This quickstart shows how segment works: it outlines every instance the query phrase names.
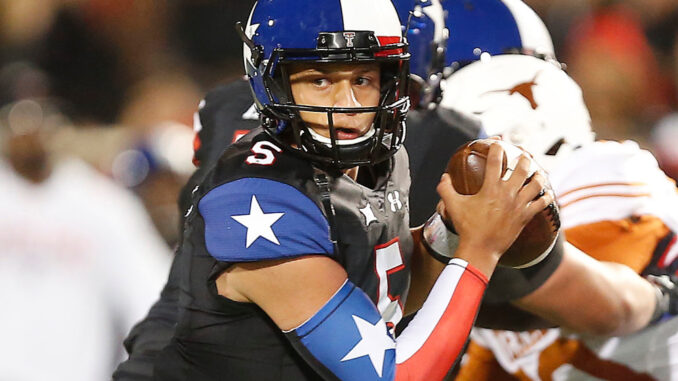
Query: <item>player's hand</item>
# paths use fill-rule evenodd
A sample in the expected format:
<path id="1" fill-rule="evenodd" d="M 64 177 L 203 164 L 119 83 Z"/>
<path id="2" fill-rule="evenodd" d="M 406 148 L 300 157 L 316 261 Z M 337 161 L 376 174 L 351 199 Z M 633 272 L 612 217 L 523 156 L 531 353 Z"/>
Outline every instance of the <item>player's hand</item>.
<path id="1" fill-rule="evenodd" d="M 537 171 L 527 184 L 531 160 L 526 156 L 521 157 L 510 177 L 506 180 L 501 179 L 503 148 L 498 144 L 492 144 L 489 150 L 483 184 L 479 192 L 473 195 L 462 195 L 456 192 L 447 173 L 443 177 L 437 188 L 444 205 L 443 217 L 451 220 L 460 238 L 460 246 L 465 245 L 476 251 L 489 254 L 497 260 L 513 243 L 527 223 L 538 213 L 548 206 L 554 199 L 553 191 L 545 191 L 547 182 L 542 171 Z"/>

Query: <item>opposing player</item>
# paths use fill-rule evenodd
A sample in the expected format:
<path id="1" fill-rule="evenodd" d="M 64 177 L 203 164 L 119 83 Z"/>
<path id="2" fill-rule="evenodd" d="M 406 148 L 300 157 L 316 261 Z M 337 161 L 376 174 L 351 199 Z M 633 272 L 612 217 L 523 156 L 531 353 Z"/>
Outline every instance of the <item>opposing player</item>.
<path id="1" fill-rule="evenodd" d="M 500 267 L 495 271 L 475 325 L 488 328 L 519 330 L 564 326 L 576 331 L 601 335 L 630 333 L 647 325 L 655 308 L 655 287 L 625 267 L 593 261 L 568 245 L 558 244 L 548 260 L 528 269 L 518 270 Z M 447 1 L 442 3 L 449 14 L 448 27 L 457 31 L 456 38 L 451 38 L 447 46 L 447 62 L 452 76 L 443 82 L 443 99 L 440 108 L 459 111 L 449 99 L 461 98 L 462 87 L 451 81 L 460 73 L 484 60 L 492 60 L 497 57 L 514 56 L 538 61 L 551 69 L 560 71 L 560 66 L 546 47 L 552 46 L 547 32 L 538 16 L 522 2 L 511 0 L 474 0 L 470 1 Z M 486 33 L 473 33 L 479 24 L 485 25 Z M 507 89 L 511 94 L 530 86 L 526 84 L 518 89 Z M 477 118 L 482 117 L 481 113 L 465 113 Z M 582 293 L 587 293 L 588 299 L 578 298 Z M 591 304 L 596 305 L 596 309 L 586 308 Z M 474 83 L 464 83 L 471 88 Z"/>
<path id="2" fill-rule="evenodd" d="M 481 118 L 489 134 L 497 135 L 530 151 L 548 171 L 561 208 L 561 220 L 568 240 L 573 246 L 601 262 L 605 268 L 603 275 L 630 269 L 639 274 L 670 275 L 678 270 L 676 234 L 678 227 L 678 195 L 675 184 L 665 176 L 650 153 L 640 149 L 635 142 L 595 142 L 588 113 L 579 86 L 561 70 L 541 60 L 529 56 L 503 55 L 469 65 L 450 77 L 443 105 L 476 115 Z M 616 380 L 674 379 L 678 377 L 671 355 L 676 323 L 675 318 L 667 322 L 653 325 L 637 335 L 610 341 L 592 340 L 578 341 L 577 337 L 555 329 L 541 331 L 515 332 L 475 329 L 467 360 L 459 376 L 459 380 L 502 380 L 512 376 L 534 380 L 588 377 Z M 659 285 L 657 297 L 647 296 L 647 301 L 659 301 L 647 308 L 648 314 L 654 311 L 651 321 L 657 322 L 665 312 L 676 313 L 676 291 L 669 282 Z M 576 314 L 598 313 L 590 289 L 576 294 L 565 293 L 557 302 L 578 306 Z M 615 280 L 603 276 L 590 282 L 587 287 Z M 622 289 L 632 292 L 628 284 L 619 284 Z M 567 288 L 577 287 L 570 281 Z"/>
<path id="3" fill-rule="evenodd" d="M 551 191 L 543 192 L 544 178 L 539 173 L 525 186 L 529 159 L 524 158 L 508 181 L 500 179 L 501 149 L 495 144 L 490 155 L 484 187 L 478 195 L 462 197 L 455 193 L 447 177 L 438 187 L 446 206 L 444 216 L 453 215 L 461 237 L 457 256 L 442 271 L 414 322 L 395 340 L 390 332 L 402 315 L 410 280 L 410 262 L 433 260 L 414 239 L 421 231 L 410 232 L 406 207 L 409 183 L 406 152 L 401 149 L 407 107 L 407 44 L 402 42 L 396 11 L 388 0 L 367 2 L 324 0 L 301 4 L 292 0 L 256 3 L 243 34 L 246 68 L 257 104 L 264 117 L 261 126 L 229 148 L 195 190 L 180 252 L 181 316 L 172 341 L 155 362 L 155 380 L 265 379 L 441 379 L 460 352 L 471 326 L 487 280 L 502 252 L 511 244 L 526 221 L 552 201 Z"/>

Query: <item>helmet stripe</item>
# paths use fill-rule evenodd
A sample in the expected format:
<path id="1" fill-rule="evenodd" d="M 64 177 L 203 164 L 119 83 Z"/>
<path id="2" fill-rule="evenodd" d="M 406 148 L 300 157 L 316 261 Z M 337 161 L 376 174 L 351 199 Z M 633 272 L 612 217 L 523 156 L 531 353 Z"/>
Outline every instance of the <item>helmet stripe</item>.
<path id="1" fill-rule="evenodd" d="M 340 0 L 344 25 L 344 30 L 361 30 L 374 31 L 376 36 L 401 36 L 401 28 L 396 10 L 390 0 Z"/>

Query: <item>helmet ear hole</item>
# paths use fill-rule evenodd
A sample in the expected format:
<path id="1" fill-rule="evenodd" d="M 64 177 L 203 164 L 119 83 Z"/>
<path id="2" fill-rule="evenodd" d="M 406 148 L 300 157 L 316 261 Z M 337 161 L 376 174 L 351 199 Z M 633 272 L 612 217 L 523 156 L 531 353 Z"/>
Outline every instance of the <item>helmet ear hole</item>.
<path id="1" fill-rule="evenodd" d="M 555 156 L 559 150 L 565 142 L 565 140 L 564 138 L 560 138 L 555 144 L 549 148 L 545 154 L 545 155 L 550 156 Z"/>

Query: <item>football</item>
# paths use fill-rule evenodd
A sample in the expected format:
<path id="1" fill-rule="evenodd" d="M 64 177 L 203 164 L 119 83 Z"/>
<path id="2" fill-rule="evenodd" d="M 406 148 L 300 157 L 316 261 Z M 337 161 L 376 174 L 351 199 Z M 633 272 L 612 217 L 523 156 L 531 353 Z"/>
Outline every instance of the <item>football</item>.
<path id="1" fill-rule="evenodd" d="M 484 178 L 487 155 L 491 144 L 496 143 L 501 144 L 504 150 L 504 156 L 502 162 L 502 176 L 504 180 L 508 179 L 524 150 L 507 142 L 488 139 L 481 139 L 465 144 L 451 157 L 446 170 L 451 177 L 453 186 L 458 193 L 468 195 L 477 193 L 481 188 Z M 554 202 L 535 216 L 524 228 L 516 240 L 500 259 L 499 264 L 503 266 L 518 268 L 524 268 L 532 266 L 540 262 L 548 255 L 556 241 L 560 227 L 558 206 Z M 530 170 L 530 177 L 540 167 L 533 159 Z"/>

